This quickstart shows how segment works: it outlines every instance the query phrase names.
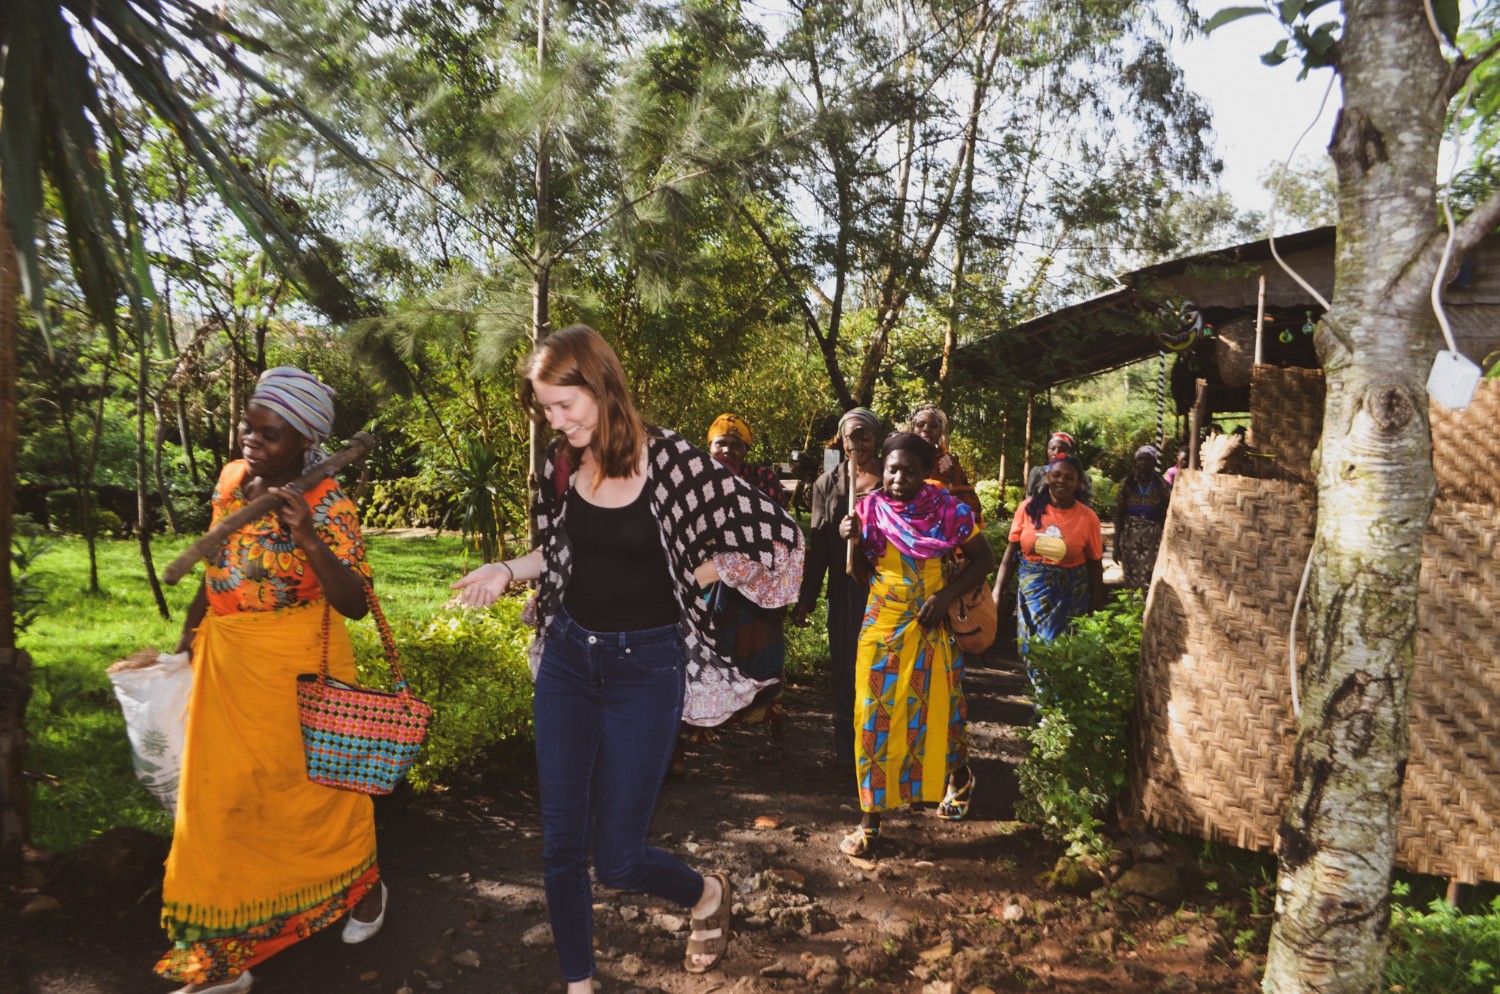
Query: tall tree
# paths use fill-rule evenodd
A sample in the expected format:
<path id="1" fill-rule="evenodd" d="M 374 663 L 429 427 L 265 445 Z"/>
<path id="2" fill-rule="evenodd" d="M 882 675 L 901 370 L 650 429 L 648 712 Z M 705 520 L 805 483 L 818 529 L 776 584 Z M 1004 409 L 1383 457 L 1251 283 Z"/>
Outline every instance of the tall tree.
<path id="1" fill-rule="evenodd" d="M 403 228 L 397 249 L 426 270 L 430 285 L 408 299 L 411 311 L 361 329 L 367 353 L 387 364 L 404 387 L 411 381 L 403 365 L 415 358 L 412 336 L 452 335 L 448 355 L 465 361 L 479 419 L 497 402 L 492 375 L 512 362 L 518 345 L 537 341 L 566 315 L 576 319 L 589 308 L 593 290 L 583 274 L 597 271 L 600 254 L 626 257 L 634 273 L 675 266 L 674 254 L 643 251 L 639 247 L 679 221 L 685 205 L 734 178 L 769 143 L 771 119 L 737 83 L 748 26 L 735 7 L 696 0 L 677 4 L 558 4 L 551 0 L 501 9 L 484 0 L 455 4 L 416 1 L 391 12 L 365 4 L 276 0 L 265 9 L 265 31 L 290 51 L 338 53 L 300 65 L 301 78 L 321 93 L 329 113 L 358 121 L 386 171 L 378 183 L 360 178 L 355 196 Z M 684 62 L 661 54 L 685 38 L 696 38 L 699 52 L 713 54 L 664 87 L 664 69 Z M 529 426 L 532 469 L 542 453 L 540 426 Z M 426 328 L 414 328 L 413 319 L 443 301 Z"/>
<path id="2" fill-rule="evenodd" d="M 1291 797 L 1280 829 L 1278 899 L 1263 989 L 1278 994 L 1370 994 L 1381 989 L 1408 734 L 1408 697 L 1418 626 L 1417 601 L 1422 545 L 1435 490 L 1425 382 L 1440 343 L 1430 297 L 1448 236 L 1435 222 L 1439 148 L 1450 107 L 1475 69 L 1498 47 L 1489 41 L 1469 55 L 1451 50 L 1458 24 L 1457 0 L 1343 0 L 1341 21 L 1318 11 L 1325 3 L 1268 4 L 1265 11 L 1281 20 L 1289 35 L 1267 59 L 1300 52 L 1306 68 L 1333 67 L 1344 101 L 1329 148 L 1338 177 L 1338 230 L 1333 299 L 1314 337 L 1328 386 L 1323 431 L 1316 459 L 1318 508 L 1308 593 L 1308 638 Z M 1469 251 L 1500 222 L 1500 193 L 1493 193 L 1470 211 L 1455 230 L 1454 251 Z M 1261 8 L 1238 8 L 1214 17 L 1211 27 Z"/>
<path id="3" fill-rule="evenodd" d="M 1110 221 L 1126 225 L 1151 207 L 1146 194 L 1202 178 L 1211 160 L 1204 145 L 1209 116 L 1187 92 L 1156 31 L 1150 6 L 1123 0 L 1045 6 L 998 0 L 959 4 L 921 0 L 857 0 L 853 5 L 820 1 L 796 5 L 792 22 L 771 53 L 792 86 L 807 135 L 799 156 L 787 156 L 780 194 L 804 228 L 790 239 L 762 238 L 784 277 L 783 291 L 797 309 L 828 370 L 831 391 L 841 404 L 868 403 L 891 372 L 891 338 L 912 305 L 946 311 L 971 333 L 992 331 L 1010 315 L 974 289 L 998 285 L 1002 295 L 1020 301 L 1043 289 L 1074 231 Z M 988 271 L 969 280 L 971 262 Z"/>
<path id="4" fill-rule="evenodd" d="M 145 343 L 162 339 L 164 328 L 137 219 L 124 184 L 124 143 L 109 101 L 128 98 L 151 109 L 211 179 L 222 198 L 281 264 L 298 273 L 320 306 L 330 315 L 349 312 L 347 290 L 330 275 L 325 260 L 295 236 L 271 198 L 258 188 L 203 123 L 179 80 L 184 73 L 211 76 L 209 65 L 249 81 L 276 101 L 302 109 L 244 59 L 266 48 L 219 15 L 187 0 L 14 0 L 0 8 L 0 176 L 9 246 L 0 243 L 0 271 L 17 271 L 38 323 L 47 328 L 37 249 L 37 224 L 42 211 L 44 181 L 56 189 L 76 277 L 93 318 L 112 331 L 127 322 L 145 360 Z M 21 774 L 26 656 L 17 652 L 8 559 L 0 592 L 0 876 L 15 871 L 25 826 Z M 14 494 L 15 297 L 9 293 L 0 307 L 0 414 L 8 414 L 0 431 L 0 539 L 9 550 Z M 358 154 L 322 123 L 303 113 L 328 139 L 351 156 Z"/>

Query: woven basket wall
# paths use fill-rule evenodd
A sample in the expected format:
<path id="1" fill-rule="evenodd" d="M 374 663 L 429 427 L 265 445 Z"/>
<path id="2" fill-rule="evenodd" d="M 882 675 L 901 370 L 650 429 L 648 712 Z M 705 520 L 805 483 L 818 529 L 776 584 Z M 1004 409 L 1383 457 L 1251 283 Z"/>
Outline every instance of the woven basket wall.
<path id="1" fill-rule="evenodd" d="M 1430 415 L 1434 465 L 1438 480 L 1438 499 L 1500 505 L 1500 378 L 1482 381 L 1470 406 L 1461 412 L 1451 411 L 1435 403 L 1431 404 Z"/>
<path id="2" fill-rule="evenodd" d="M 1254 460 L 1252 474 L 1263 478 L 1315 483 L 1310 466 L 1311 455 L 1321 436 L 1324 396 L 1322 370 L 1262 366 L 1254 367 L 1251 383 L 1251 446 L 1265 457 Z M 1500 505 L 1500 379 L 1482 380 L 1471 404 L 1463 411 L 1451 411 L 1434 402 L 1430 404 L 1430 423 L 1439 499 Z"/>
<path id="3" fill-rule="evenodd" d="M 1293 735 L 1285 670 L 1287 626 L 1305 554 L 1313 536 L 1312 489 L 1295 483 L 1184 471 L 1177 477 L 1147 606 L 1137 701 L 1138 740 L 1132 777 L 1144 816 L 1161 827 L 1252 849 L 1268 849 L 1274 837 L 1287 782 Z"/>
<path id="4" fill-rule="evenodd" d="M 1295 483 L 1189 472 L 1178 477 L 1149 600 L 1143 642 L 1132 780 L 1145 817 L 1160 827 L 1255 849 L 1271 849 L 1290 779 L 1294 731 L 1285 661 L 1291 608 L 1313 533 L 1313 491 Z M 1494 665 L 1500 634 L 1500 586 L 1494 505 L 1439 501 L 1424 543 L 1416 665 L 1412 685 L 1411 743 L 1397 860 L 1404 868 L 1465 881 L 1500 880 L 1500 669 Z"/>
<path id="5" fill-rule="evenodd" d="M 1322 370 L 1260 365 L 1253 369 L 1250 387 L 1251 424 L 1249 438 L 1253 449 L 1265 456 L 1254 461 L 1254 475 L 1270 479 L 1282 479 L 1311 484 L 1315 482 L 1310 463 L 1311 456 L 1321 437 L 1325 392 Z"/>

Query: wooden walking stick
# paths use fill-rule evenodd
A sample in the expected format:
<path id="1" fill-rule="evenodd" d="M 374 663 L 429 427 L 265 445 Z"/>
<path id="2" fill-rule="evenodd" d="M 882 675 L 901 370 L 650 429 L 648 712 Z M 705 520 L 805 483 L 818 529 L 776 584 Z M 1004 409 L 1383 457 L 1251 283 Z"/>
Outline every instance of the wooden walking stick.
<path id="1" fill-rule="evenodd" d="M 852 516 L 855 512 L 856 502 L 857 460 L 852 456 L 848 459 L 849 469 L 849 489 L 848 514 Z M 851 538 L 848 543 L 846 565 L 846 574 L 852 577 L 856 577 L 855 566 L 856 546 L 857 542 L 856 538 Z"/>
<path id="2" fill-rule="evenodd" d="M 241 527 L 272 510 L 280 504 L 281 497 L 268 493 L 257 498 L 215 524 L 209 531 L 175 559 L 163 572 L 163 579 L 169 585 L 175 585 L 201 560 L 215 553 L 227 538 Z M 376 445 L 376 439 L 367 432 L 356 432 L 345 447 L 312 467 L 289 485 L 305 491 L 349 465 L 366 458 Z"/>

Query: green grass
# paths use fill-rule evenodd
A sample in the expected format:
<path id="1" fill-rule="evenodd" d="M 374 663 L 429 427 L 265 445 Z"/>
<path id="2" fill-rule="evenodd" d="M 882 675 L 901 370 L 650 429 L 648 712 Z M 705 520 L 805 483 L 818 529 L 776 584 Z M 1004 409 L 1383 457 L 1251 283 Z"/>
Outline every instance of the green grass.
<path id="1" fill-rule="evenodd" d="M 114 825 L 130 825 L 161 833 L 170 832 L 170 817 L 135 779 L 123 721 L 105 670 L 113 662 L 147 645 L 168 651 L 176 646 L 186 609 L 201 579 L 201 569 L 174 588 L 164 588 L 173 619 L 162 620 L 155 607 L 134 540 L 99 542 L 100 595 L 87 593 L 88 561 L 83 539 L 60 538 L 36 564 L 46 597 L 42 612 L 20 640 L 34 658 L 33 695 L 26 717 L 31 738 L 27 769 L 56 778 L 56 787 L 38 783 L 32 787 L 31 832 L 33 844 L 46 849 L 67 850 Z M 422 620 L 448 600 L 447 585 L 462 574 L 463 543 L 455 537 L 395 538 L 372 536 L 368 543 L 383 607 L 390 620 Z M 190 540 L 164 538 L 153 545 L 153 556 L 160 571 Z"/>
<path id="2" fill-rule="evenodd" d="M 80 538 L 63 538 L 37 562 L 46 599 L 42 612 L 21 641 L 35 658 L 34 693 L 26 718 L 32 738 L 27 769 L 55 778 L 55 785 L 35 784 L 32 789 L 32 841 L 42 849 L 65 850 L 120 824 L 169 834 L 171 818 L 135 779 L 123 721 L 105 670 L 113 662 L 141 648 L 173 649 L 202 570 L 166 593 L 173 617 L 166 621 L 157 614 L 133 541 L 106 541 L 99 543 L 101 595 L 87 594 L 87 549 Z M 409 776 L 417 787 L 499 754 L 492 750 L 529 739 L 531 712 L 524 653 L 531 633 L 518 622 L 519 602 L 505 601 L 485 617 L 442 610 L 449 597 L 448 585 L 466 570 L 465 546 L 457 537 L 369 538 L 370 554 L 383 607 L 395 631 L 405 671 L 415 691 L 439 711 L 421 759 Z M 787 677 L 815 681 L 825 678 L 829 665 L 825 606 L 820 603 L 805 628 L 788 627 Z M 350 626 L 363 680 L 379 685 L 387 682 L 374 623 L 368 619 Z M 162 539 L 153 550 L 158 570 L 168 564 L 188 540 Z"/>

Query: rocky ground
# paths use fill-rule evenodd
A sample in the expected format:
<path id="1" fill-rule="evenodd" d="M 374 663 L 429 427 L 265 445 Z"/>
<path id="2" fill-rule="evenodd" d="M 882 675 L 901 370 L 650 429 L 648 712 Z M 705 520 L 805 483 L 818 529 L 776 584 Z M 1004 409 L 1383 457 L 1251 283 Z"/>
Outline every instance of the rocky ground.
<path id="1" fill-rule="evenodd" d="M 1254 991 L 1269 923 L 1265 881 L 1197 860 L 1192 842 L 1122 833 L 1120 857 L 1069 893 L 1047 879 L 1062 849 L 1014 819 L 1016 763 L 1022 751 L 1013 729 L 1031 716 L 1017 663 L 1002 660 L 970 670 L 972 738 L 977 788 L 971 819 L 956 826 L 919 811 L 887 818 L 887 846 L 876 861 L 851 860 L 835 850 L 839 836 L 857 821 L 851 775 L 832 763 L 824 691 L 817 687 L 791 687 L 787 755 L 777 766 L 752 761 L 762 729 L 731 729 L 692 756 L 689 774 L 666 784 L 652 838 L 698 868 L 728 868 L 735 888 L 735 936 L 727 959 L 707 976 L 690 976 L 681 969 L 687 918 L 680 910 L 643 896 L 596 890 L 597 985 L 607 994 L 684 994 L 837 990 L 950 994 L 1034 990 L 1128 994 Z M 382 867 L 392 891 L 385 931 L 363 946 L 344 946 L 332 928 L 255 969 L 256 991 L 296 994 L 560 992 L 540 880 L 540 838 L 532 774 L 523 760 L 470 783 L 416 797 L 399 795 L 378 804 Z M 10 894 L 0 951 L 0 987 L 40 994 L 118 994 L 169 990 L 149 972 L 163 942 L 156 923 L 163 840 L 117 831 L 64 859 L 36 856 L 22 890 Z"/>

